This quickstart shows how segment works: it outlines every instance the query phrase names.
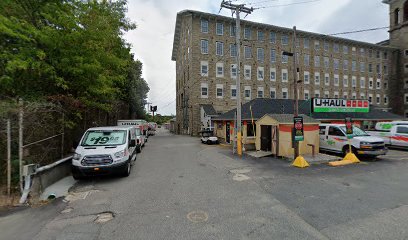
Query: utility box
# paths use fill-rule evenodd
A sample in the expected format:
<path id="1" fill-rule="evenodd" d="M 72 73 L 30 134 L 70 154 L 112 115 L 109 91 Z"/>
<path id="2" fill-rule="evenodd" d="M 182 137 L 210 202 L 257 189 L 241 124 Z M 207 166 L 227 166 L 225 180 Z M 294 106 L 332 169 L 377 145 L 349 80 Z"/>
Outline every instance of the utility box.
<path id="1" fill-rule="evenodd" d="M 27 176 L 35 174 L 37 168 L 37 164 L 27 164 L 29 165 L 24 165 L 23 168 L 23 176 Z"/>

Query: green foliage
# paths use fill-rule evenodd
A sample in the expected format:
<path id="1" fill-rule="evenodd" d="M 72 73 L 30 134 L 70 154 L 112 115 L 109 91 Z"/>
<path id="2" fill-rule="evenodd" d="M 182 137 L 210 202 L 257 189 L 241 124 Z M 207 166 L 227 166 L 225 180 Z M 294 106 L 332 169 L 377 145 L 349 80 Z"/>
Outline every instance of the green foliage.
<path id="1" fill-rule="evenodd" d="M 151 122 L 155 122 L 159 125 L 161 125 L 167 122 L 176 116 L 163 116 L 159 114 L 158 114 L 154 116 L 154 120 L 152 115 L 147 115 L 146 117 L 146 121 Z"/>
<path id="2" fill-rule="evenodd" d="M 21 97 L 28 100 L 39 100 L 44 99 L 56 101 L 74 112 L 81 112 L 78 106 L 93 107 L 109 111 L 113 103 L 119 99 L 135 102 L 134 111 L 140 111 L 141 104 L 149 89 L 146 82 L 141 78 L 141 63 L 133 60 L 129 45 L 123 38 L 123 34 L 127 31 L 135 29 L 136 25 L 132 23 L 126 18 L 126 0 L 108 1 L 52 0 L 1 0 L 0 6 L 0 95 L 15 99 Z"/>

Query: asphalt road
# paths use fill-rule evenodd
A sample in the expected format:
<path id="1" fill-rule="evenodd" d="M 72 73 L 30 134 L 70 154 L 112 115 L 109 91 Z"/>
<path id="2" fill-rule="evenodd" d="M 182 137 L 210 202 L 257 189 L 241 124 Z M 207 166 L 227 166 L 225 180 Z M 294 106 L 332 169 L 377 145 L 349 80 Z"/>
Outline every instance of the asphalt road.
<path id="1" fill-rule="evenodd" d="M 334 168 L 319 164 L 306 169 L 296 169 L 284 160 L 268 158 L 256 159 L 245 157 L 241 159 L 234 157 L 226 147 L 202 145 L 198 139 L 186 136 L 175 136 L 163 131 L 152 137 L 138 158 L 130 176 L 126 178 L 98 178 L 81 181 L 74 187 L 65 202 L 58 200 L 49 205 L 33 209 L 26 209 L 0 218 L 0 239 L 202 239 L 408 239 L 408 233 L 408 161 L 408 153 L 396 151 L 385 159 L 349 166 Z"/>

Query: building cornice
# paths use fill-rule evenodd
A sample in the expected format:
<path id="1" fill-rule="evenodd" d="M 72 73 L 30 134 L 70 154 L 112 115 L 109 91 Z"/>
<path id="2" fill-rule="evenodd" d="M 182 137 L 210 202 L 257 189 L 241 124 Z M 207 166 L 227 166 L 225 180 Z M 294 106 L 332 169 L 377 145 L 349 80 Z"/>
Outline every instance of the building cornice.
<path id="1" fill-rule="evenodd" d="M 231 17 L 208 13 L 192 10 L 183 10 L 177 14 L 175 31 L 174 38 L 172 56 L 171 60 L 176 61 L 176 56 L 178 49 L 180 38 L 181 19 L 183 16 L 190 15 L 207 18 L 213 18 L 230 22 L 234 23 L 235 19 Z M 390 46 L 385 46 L 367 42 L 360 41 L 344 38 L 332 36 L 328 35 L 299 30 L 296 31 L 299 36 L 306 36 L 317 39 L 326 39 L 334 42 L 354 44 L 355 45 L 386 50 L 395 50 L 395 48 Z M 273 30 L 290 34 L 293 30 L 291 28 L 287 28 L 274 25 L 255 22 L 245 20 L 241 20 L 242 25 L 248 25 L 257 26 L 260 28 L 265 28 Z M 383 0 L 384 2 L 386 1 L 390 2 L 391 0 Z"/>

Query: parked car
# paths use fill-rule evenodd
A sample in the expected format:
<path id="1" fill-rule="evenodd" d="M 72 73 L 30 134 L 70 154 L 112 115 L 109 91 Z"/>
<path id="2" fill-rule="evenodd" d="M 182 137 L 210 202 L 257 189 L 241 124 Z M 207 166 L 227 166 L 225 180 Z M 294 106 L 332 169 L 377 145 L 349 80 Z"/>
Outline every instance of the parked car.
<path id="1" fill-rule="evenodd" d="M 377 124 L 376 126 L 376 130 L 374 131 L 367 131 L 368 135 L 375 136 L 380 138 L 384 141 L 386 145 L 394 147 L 407 148 L 408 148 L 408 122 L 404 125 L 401 124 L 403 123 L 389 123 L 385 124 Z"/>
<path id="2" fill-rule="evenodd" d="M 118 120 L 117 124 L 119 125 L 117 126 L 132 126 L 137 129 L 135 130 L 136 138 L 136 152 L 139 153 L 141 152 L 143 146 L 144 147 L 145 146 L 146 138 L 146 137 L 143 133 L 144 126 L 143 125 L 140 121 L 141 120 Z"/>
<path id="3" fill-rule="evenodd" d="M 346 128 L 345 124 L 320 124 L 319 128 L 320 140 L 320 149 L 323 150 L 332 152 L 343 153 L 345 156 L 349 151 L 349 141 L 346 135 Z M 371 136 L 364 131 L 357 127 L 353 125 L 353 138 L 350 140 L 352 152 L 359 155 L 363 155 L 375 157 L 381 155 L 385 155 L 387 151 L 384 141 L 380 138 Z"/>
<path id="4" fill-rule="evenodd" d="M 148 123 L 149 127 L 148 135 L 150 136 L 154 136 L 156 132 L 157 125 L 158 124 L 154 122 L 150 122 Z"/>
<path id="5" fill-rule="evenodd" d="M 129 176 L 133 163 L 136 159 L 136 136 L 134 127 L 120 127 L 114 126 L 112 127 L 100 127 L 88 129 L 83 135 L 79 144 L 76 148 L 72 161 L 72 174 L 75 179 L 79 179 L 84 176 L 103 175 L 113 173 L 117 173 L 123 176 Z"/>
<path id="6" fill-rule="evenodd" d="M 202 143 L 211 144 L 219 144 L 219 141 L 217 137 L 215 135 L 214 137 L 213 131 L 204 131 L 200 132 L 201 134 L 201 141 Z"/>

